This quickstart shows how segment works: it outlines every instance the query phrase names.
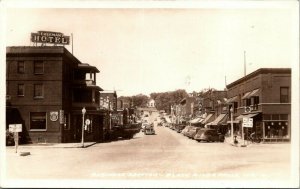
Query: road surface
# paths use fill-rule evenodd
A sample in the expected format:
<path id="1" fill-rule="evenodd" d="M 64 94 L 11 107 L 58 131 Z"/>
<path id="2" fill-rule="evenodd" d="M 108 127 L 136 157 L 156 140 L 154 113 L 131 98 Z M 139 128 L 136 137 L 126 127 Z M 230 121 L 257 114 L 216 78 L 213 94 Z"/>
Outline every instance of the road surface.
<path id="1" fill-rule="evenodd" d="M 155 127 L 156 135 L 145 135 L 141 132 L 136 135 L 133 139 L 127 140 L 122 140 L 106 143 L 99 143 L 87 148 L 62 148 L 40 147 L 27 147 L 21 146 L 19 151 L 30 151 L 31 155 L 23 157 L 15 155 L 13 147 L 7 147 L 6 153 L 7 163 L 7 178 L 14 179 L 121 179 L 201 179 L 223 179 L 231 181 L 245 179 L 271 181 L 288 181 L 290 174 L 290 144 L 256 144 L 246 147 L 234 147 L 226 143 L 200 143 L 194 140 L 189 139 L 181 134 L 169 129 L 165 127 Z"/>

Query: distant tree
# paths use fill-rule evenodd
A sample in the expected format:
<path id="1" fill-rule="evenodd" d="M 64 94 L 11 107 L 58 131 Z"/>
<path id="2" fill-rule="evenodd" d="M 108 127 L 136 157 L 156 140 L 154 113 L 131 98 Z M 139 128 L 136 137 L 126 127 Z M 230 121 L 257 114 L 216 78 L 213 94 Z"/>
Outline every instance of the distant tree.
<path id="1" fill-rule="evenodd" d="M 147 106 L 147 102 L 149 101 L 149 97 L 145 95 L 141 94 L 134 96 L 132 96 L 132 102 L 134 107 L 143 107 Z"/>
<path id="2" fill-rule="evenodd" d="M 160 110 L 164 110 L 169 113 L 170 111 L 171 105 L 176 104 L 177 104 L 184 98 L 188 97 L 188 95 L 186 91 L 182 89 L 180 89 L 178 90 L 169 92 L 153 93 L 150 94 L 150 97 L 155 100 L 157 109 Z"/>
<path id="3" fill-rule="evenodd" d="M 119 100 L 128 101 L 130 102 L 132 107 L 144 107 L 146 106 L 149 99 L 149 97 L 145 95 L 141 94 L 137 94 L 139 95 L 129 96 L 122 96 L 118 98 Z"/>

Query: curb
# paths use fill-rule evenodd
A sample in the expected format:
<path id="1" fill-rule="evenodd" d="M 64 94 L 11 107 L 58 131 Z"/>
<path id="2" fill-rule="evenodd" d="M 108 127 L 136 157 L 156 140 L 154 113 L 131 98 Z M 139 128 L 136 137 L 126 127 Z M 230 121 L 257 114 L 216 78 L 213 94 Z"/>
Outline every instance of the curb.
<path id="1" fill-rule="evenodd" d="M 19 145 L 19 147 L 30 148 L 40 147 L 43 148 L 82 148 L 81 143 L 77 143 L 70 145 L 67 144 L 69 143 L 65 143 L 65 146 L 64 143 L 60 143 L 58 144 L 50 144 L 44 145 L 42 144 L 38 145 L 40 144 L 26 145 Z M 90 142 L 92 143 L 85 144 L 83 148 L 87 148 L 96 144 L 98 143 L 96 142 Z M 14 146 L 5 146 L 8 147 L 13 147 L 14 149 Z"/>

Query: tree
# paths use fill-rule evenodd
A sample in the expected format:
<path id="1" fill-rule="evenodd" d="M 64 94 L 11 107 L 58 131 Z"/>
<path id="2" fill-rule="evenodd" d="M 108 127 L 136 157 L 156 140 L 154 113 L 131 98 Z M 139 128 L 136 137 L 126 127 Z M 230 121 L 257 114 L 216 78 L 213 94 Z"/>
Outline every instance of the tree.
<path id="1" fill-rule="evenodd" d="M 146 106 L 149 99 L 149 97 L 145 95 L 141 94 L 137 94 L 139 95 L 129 96 L 122 96 L 117 99 L 119 100 L 128 101 L 130 102 L 132 107 L 144 107 Z"/>
<path id="2" fill-rule="evenodd" d="M 177 104 L 184 98 L 188 97 L 188 95 L 186 91 L 182 89 L 179 89 L 179 90 L 168 92 L 156 93 L 152 93 L 151 92 L 150 97 L 155 100 L 157 106 L 156 106 L 158 110 L 165 110 L 166 112 L 170 112 L 171 105 L 176 104 Z"/>

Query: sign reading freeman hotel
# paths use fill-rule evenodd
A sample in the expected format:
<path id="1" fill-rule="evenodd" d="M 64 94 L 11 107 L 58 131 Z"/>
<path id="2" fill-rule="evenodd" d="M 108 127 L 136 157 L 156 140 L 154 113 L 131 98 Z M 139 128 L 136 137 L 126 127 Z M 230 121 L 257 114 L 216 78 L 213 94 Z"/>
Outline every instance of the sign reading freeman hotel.
<path id="1" fill-rule="evenodd" d="M 57 44 L 68 45 L 70 41 L 70 37 L 68 36 L 64 36 L 63 33 L 56 32 L 44 31 L 38 31 L 38 33 L 31 33 L 31 40 L 32 42 L 41 43 L 48 43 Z"/>

